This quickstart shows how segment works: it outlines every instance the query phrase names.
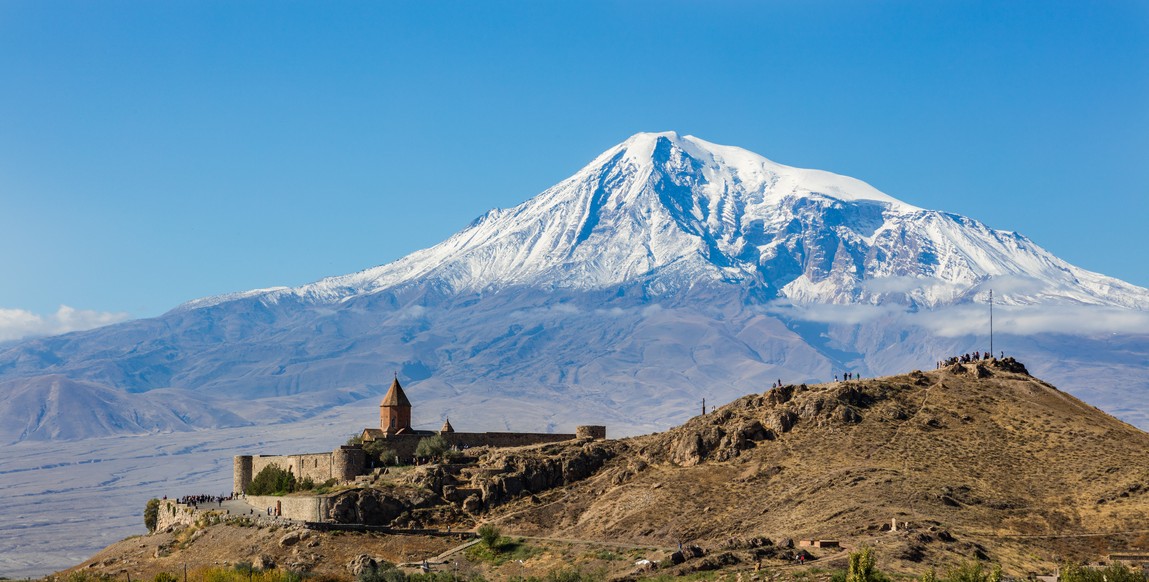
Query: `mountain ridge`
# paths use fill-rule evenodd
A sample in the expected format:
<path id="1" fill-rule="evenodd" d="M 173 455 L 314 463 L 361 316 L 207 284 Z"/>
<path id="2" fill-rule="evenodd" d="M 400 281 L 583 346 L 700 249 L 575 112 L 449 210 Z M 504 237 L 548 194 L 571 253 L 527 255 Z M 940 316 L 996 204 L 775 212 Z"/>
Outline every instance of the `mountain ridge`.
<path id="1" fill-rule="evenodd" d="M 634 431 L 654 430 L 683 418 L 700 399 L 732 397 L 740 386 L 761 386 L 776 379 L 820 381 L 847 370 L 869 375 L 928 365 L 948 354 L 987 350 L 984 300 L 991 287 L 999 310 L 998 344 L 1139 423 L 1149 423 L 1149 413 L 1134 396 L 1149 390 L 1135 368 L 1148 355 L 1149 290 L 1075 268 L 1015 233 L 993 230 L 975 220 L 906 205 L 855 179 L 780 165 L 745 150 L 665 133 L 639 134 L 605 152 L 572 176 L 512 209 L 491 211 L 445 241 L 392 263 L 294 288 L 256 290 L 188 302 L 159 317 L 20 343 L 0 351 L 0 386 L 7 392 L 51 398 L 40 377 L 62 375 L 91 402 L 111 404 L 108 389 L 126 396 L 101 417 L 123 419 L 99 424 L 106 431 L 164 431 L 291 421 L 376 391 L 394 371 L 411 381 L 439 417 L 465 409 L 475 424 L 493 430 L 554 430 L 572 427 L 580 413 L 634 424 Z M 0 439 L 19 440 L 74 434 L 68 424 L 86 420 L 58 407 L 35 428 L 25 431 L 28 407 L 10 400 L 0 403 Z M 231 412 L 188 421 L 177 400 L 146 396 L 157 389 L 195 396 L 206 409 Z M 495 400 L 515 401 L 531 415 L 503 414 L 475 404 Z M 1073 366 L 1059 369 L 1051 363 L 1065 360 L 1074 349 Z M 1073 341 L 1050 341 L 1050 333 L 1071 333 Z"/>
<path id="2" fill-rule="evenodd" d="M 751 281 L 768 298 L 783 298 L 800 303 L 900 303 L 910 306 L 936 307 L 973 299 L 994 278 L 1006 280 L 998 302 L 1022 305 L 1065 301 L 1149 310 L 1149 290 L 1069 265 L 1018 233 L 991 229 L 974 219 L 910 206 L 856 179 L 821 171 L 787 167 L 742 149 L 666 132 L 637 134 L 600 155 L 575 174 L 514 208 L 491 210 L 442 243 L 385 265 L 292 288 L 281 287 L 193 300 L 175 309 L 192 309 L 256 295 L 275 302 L 287 294 L 316 303 L 335 303 L 355 295 L 380 291 L 418 279 L 433 278 L 453 293 L 487 291 L 514 285 L 595 289 L 644 278 L 662 281 L 673 290 L 694 279 Z"/>

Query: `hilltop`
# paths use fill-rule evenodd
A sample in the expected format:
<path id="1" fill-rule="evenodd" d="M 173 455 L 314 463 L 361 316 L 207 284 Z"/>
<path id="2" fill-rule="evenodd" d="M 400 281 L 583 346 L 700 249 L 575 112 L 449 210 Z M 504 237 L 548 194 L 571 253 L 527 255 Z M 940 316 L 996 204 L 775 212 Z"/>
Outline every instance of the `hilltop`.
<path id="1" fill-rule="evenodd" d="M 923 563 L 952 561 L 958 555 L 999 561 L 1018 573 L 1048 567 L 1060 557 L 1095 558 L 1121 546 L 1149 546 L 1149 435 L 1029 375 L 1019 363 L 1006 358 L 890 377 L 815 385 L 789 385 L 746 396 L 668 432 L 618 442 L 623 449 L 610 469 L 569 489 L 553 504 L 522 508 L 505 520 L 519 531 L 578 537 L 664 541 L 683 539 L 718 546 L 728 539 L 757 535 L 773 538 L 830 538 L 877 544 L 890 568 L 912 571 Z M 907 532 L 883 534 L 893 519 L 910 524 Z M 1132 531 L 1129 535 L 1071 537 L 1067 536 Z"/>
<path id="2" fill-rule="evenodd" d="M 835 539 L 848 548 L 869 545 L 876 549 L 882 569 L 919 574 L 929 568 L 975 559 L 1001 563 L 1008 575 L 1051 570 L 1060 559 L 1093 560 L 1115 550 L 1149 547 L 1149 435 L 1029 375 L 1024 366 L 1008 357 L 886 377 L 811 385 L 789 384 L 745 396 L 665 432 L 611 441 L 573 441 L 532 447 L 480 450 L 469 462 L 404 469 L 396 480 L 377 477 L 378 490 L 358 488 L 341 493 L 364 499 L 369 493 L 407 506 L 388 509 L 392 526 L 461 530 L 488 522 L 540 549 L 519 564 L 519 574 L 574 564 L 619 576 L 628 574 L 636 557 L 667 560 L 679 543 L 704 549 L 705 555 L 673 567 L 672 573 L 701 568 L 749 571 L 760 558 L 769 567 L 789 569 L 787 539 Z M 266 524 L 253 530 L 233 525 L 212 525 L 196 536 L 180 528 L 113 546 L 81 567 L 95 572 L 127 570 L 142 576 L 181 563 L 238 563 L 266 554 L 273 562 L 345 577 L 347 557 L 363 553 L 394 562 L 431 557 L 448 548 L 452 541 L 439 537 L 312 533 L 308 544 L 282 544 L 283 533 Z M 464 564 L 465 569 L 496 578 L 516 575 L 506 565 Z M 192 542 L 162 558 L 149 558 L 168 535 Z M 841 567 L 843 552 L 812 550 L 823 567 Z"/>

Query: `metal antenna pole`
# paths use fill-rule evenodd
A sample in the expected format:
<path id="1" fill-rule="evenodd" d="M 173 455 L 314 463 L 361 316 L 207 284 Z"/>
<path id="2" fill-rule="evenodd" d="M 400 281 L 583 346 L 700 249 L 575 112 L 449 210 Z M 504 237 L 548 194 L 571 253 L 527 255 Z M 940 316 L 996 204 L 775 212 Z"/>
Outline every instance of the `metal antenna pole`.
<path id="1" fill-rule="evenodd" d="M 990 352 L 991 358 L 994 353 L 993 338 L 993 293 L 992 288 L 989 293 L 989 302 L 990 324 Z"/>

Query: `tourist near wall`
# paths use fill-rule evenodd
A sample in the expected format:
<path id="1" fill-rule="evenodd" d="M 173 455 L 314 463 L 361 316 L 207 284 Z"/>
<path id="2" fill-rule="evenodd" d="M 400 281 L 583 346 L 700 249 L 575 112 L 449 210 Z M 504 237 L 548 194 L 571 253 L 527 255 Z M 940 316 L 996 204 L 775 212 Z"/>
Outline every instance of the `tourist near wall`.
<path id="1" fill-rule="evenodd" d="M 197 519 L 212 515 L 218 515 L 223 518 L 242 517 L 249 516 L 253 519 L 265 523 L 269 520 L 284 519 L 303 521 L 328 521 L 325 516 L 331 503 L 331 497 L 310 495 L 302 496 L 259 496 L 247 495 L 243 500 L 254 508 L 237 514 L 217 508 L 214 502 L 206 503 L 198 508 L 169 499 L 161 500 L 158 509 L 156 531 L 161 532 L 172 526 L 176 529 L 196 525 Z"/>

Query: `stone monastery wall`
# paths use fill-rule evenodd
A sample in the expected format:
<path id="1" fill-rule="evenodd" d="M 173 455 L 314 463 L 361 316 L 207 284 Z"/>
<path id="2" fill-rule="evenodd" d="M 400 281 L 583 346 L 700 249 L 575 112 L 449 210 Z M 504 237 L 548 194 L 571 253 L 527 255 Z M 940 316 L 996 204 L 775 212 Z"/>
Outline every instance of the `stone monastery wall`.
<path id="1" fill-rule="evenodd" d="M 277 456 L 271 456 L 257 455 L 252 458 L 252 469 L 253 477 L 268 466 L 274 464 L 294 474 L 297 480 L 309 478 L 318 484 L 332 478 L 333 453 L 327 453 L 300 454 Z"/>
<path id="2" fill-rule="evenodd" d="M 318 485 L 332 478 L 341 481 L 349 481 L 366 471 L 366 455 L 360 447 L 342 446 L 333 452 L 289 455 L 268 455 L 238 456 L 234 458 L 233 493 L 243 493 L 256 475 L 265 468 L 273 464 L 292 473 L 297 480 L 310 479 Z"/>
<path id="3" fill-rule="evenodd" d="M 330 498 L 326 496 L 311 495 L 307 496 L 250 496 L 246 496 L 246 502 L 258 508 L 270 508 L 273 515 L 278 515 L 284 518 L 302 521 L 311 521 L 315 522 L 324 521 L 330 502 Z"/>
<path id="4" fill-rule="evenodd" d="M 478 447 L 482 446 L 501 447 L 515 447 L 565 441 L 575 439 L 576 434 L 544 433 L 522 433 L 500 432 L 468 433 L 455 432 L 440 434 L 450 445 L 458 447 Z M 408 460 L 414 457 L 416 448 L 420 440 L 441 433 L 432 432 L 397 435 L 391 435 L 379 440 L 385 443 L 387 448 L 394 450 L 399 458 L 403 460 Z"/>

